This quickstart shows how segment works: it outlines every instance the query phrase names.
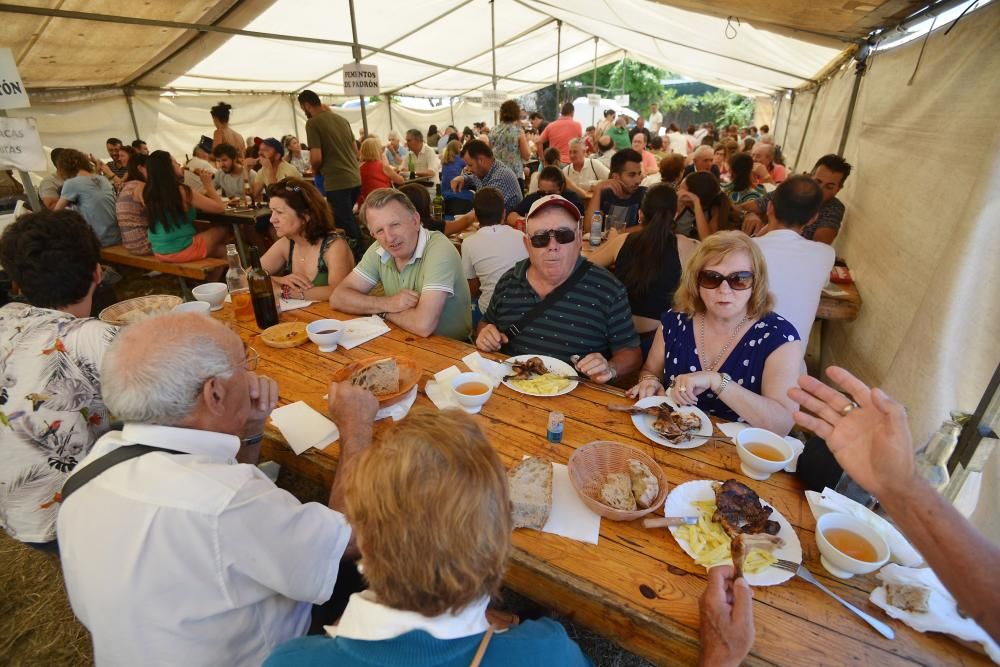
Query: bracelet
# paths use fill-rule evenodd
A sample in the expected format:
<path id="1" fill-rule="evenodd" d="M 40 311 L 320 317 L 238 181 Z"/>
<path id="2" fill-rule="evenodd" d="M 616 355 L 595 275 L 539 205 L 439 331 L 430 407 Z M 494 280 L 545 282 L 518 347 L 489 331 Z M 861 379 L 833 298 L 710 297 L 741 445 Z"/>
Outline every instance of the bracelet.
<path id="1" fill-rule="evenodd" d="M 719 388 L 716 392 L 716 396 L 720 396 L 727 387 L 732 380 L 731 376 L 727 373 L 722 372 L 724 373 L 720 373 L 721 378 L 722 378 L 720 383 Z"/>
<path id="2" fill-rule="evenodd" d="M 653 380 L 662 386 L 664 386 L 662 381 L 659 377 L 654 374 L 650 373 L 645 373 L 640 376 L 639 381 L 640 383 L 644 381 L 649 379 Z"/>
<path id="3" fill-rule="evenodd" d="M 609 363 L 608 365 L 608 369 L 611 375 L 608 382 L 612 382 L 618 378 L 618 371 L 614 366 Z"/>
<path id="4" fill-rule="evenodd" d="M 264 436 L 263 432 L 256 435 L 241 439 L 241 446 L 250 446 L 258 444 L 263 440 Z"/>

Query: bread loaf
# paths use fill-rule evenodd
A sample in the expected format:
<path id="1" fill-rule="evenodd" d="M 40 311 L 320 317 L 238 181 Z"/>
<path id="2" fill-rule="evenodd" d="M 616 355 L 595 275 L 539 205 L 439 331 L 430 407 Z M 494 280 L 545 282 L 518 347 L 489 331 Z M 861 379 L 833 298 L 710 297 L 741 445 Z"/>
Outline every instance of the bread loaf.
<path id="1" fill-rule="evenodd" d="M 893 583 L 886 583 L 886 599 L 889 604 L 903 610 L 918 613 L 927 613 L 930 590 L 924 586 Z"/>
<path id="2" fill-rule="evenodd" d="M 612 473 L 607 476 L 607 480 L 601 490 L 601 502 L 615 509 L 628 511 L 632 511 L 636 509 L 636 502 L 632 492 L 632 485 L 629 475 L 624 473 Z"/>
<path id="3" fill-rule="evenodd" d="M 508 473 L 513 524 L 514 528 L 527 527 L 541 530 L 547 521 L 551 510 L 553 466 L 551 462 L 545 459 L 530 456 L 514 466 Z"/>
<path id="4" fill-rule="evenodd" d="M 391 394 L 399 391 L 399 370 L 395 360 L 391 358 L 387 358 L 378 361 L 354 373 L 350 379 L 352 385 L 360 386 L 370 391 L 377 396 Z"/>
<path id="5" fill-rule="evenodd" d="M 640 461 L 635 459 L 629 459 L 628 463 L 629 467 L 629 472 L 632 493 L 638 506 L 644 509 L 649 508 L 659 493 L 659 484 L 657 478 L 648 467 Z"/>

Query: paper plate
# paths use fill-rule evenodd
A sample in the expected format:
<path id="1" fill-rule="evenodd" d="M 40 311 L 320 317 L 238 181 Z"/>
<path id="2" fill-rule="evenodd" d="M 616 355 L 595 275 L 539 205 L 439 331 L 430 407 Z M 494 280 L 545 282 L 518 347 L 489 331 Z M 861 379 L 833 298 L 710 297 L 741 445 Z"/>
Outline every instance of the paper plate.
<path id="1" fill-rule="evenodd" d="M 526 354 L 508 358 L 502 363 L 507 364 L 520 361 L 525 361 L 534 357 L 539 358 L 543 363 L 548 371 L 560 375 L 566 375 L 573 376 L 578 375 L 578 371 L 568 364 L 558 359 L 546 356 Z M 526 391 L 518 388 L 505 379 L 502 383 L 516 392 L 531 396 L 557 396 L 570 393 L 577 387 L 578 381 L 570 381 L 569 385 L 558 391 L 551 394 L 538 394 Z"/>
<path id="2" fill-rule="evenodd" d="M 715 495 L 713 486 L 714 482 L 710 480 L 699 480 L 684 483 L 673 488 L 669 494 L 664 505 L 664 516 L 697 516 L 701 511 L 692 504 L 696 501 L 714 501 Z M 785 544 L 773 552 L 777 558 L 791 561 L 801 564 L 802 558 L 801 544 L 792 526 L 775 508 L 770 517 L 781 526 L 777 535 L 784 540 Z M 745 578 L 751 586 L 767 586 L 781 584 L 793 577 L 795 573 L 772 566 L 756 574 L 746 573 Z M 670 527 L 669 530 L 680 547 L 690 556 L 695 558 L 686 540 L 677 537 L 677 527 Z M 761 498 L 762 505 L 774 508 L 767 501 Z M 732 564 L 732 559 L 728 559 L 721 564 Z"/>
<path id="3" fill-rule="evenodd" d="M 692 436 L 675 444 L 655 431 L 652 425 L 655 419 L 652 415 L 643 414 L 631 415 L 633 423 L 638 431 L 650 440 L 669 448 L 682 449 L 689 449 L 698 447 L 706 442 L 706 438 L 713 434 L 713 426 L 708 415 L 695 406 L 677 407 L 667 396 L 648 396 L 635 403 L 636 407 L 646 408 L 660 405 L 664 403 L 670 404 L 678 412 L 684 414 L 696 414 L 701 421 L 701 427 L 698 431 L 698 435 Z"/>

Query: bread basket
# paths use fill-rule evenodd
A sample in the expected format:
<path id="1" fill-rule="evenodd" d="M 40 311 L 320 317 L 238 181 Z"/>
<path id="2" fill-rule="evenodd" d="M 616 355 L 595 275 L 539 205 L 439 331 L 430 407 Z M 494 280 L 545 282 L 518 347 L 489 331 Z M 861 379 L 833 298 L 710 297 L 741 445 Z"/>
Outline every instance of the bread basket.
<path id="1" fill-rule="evenodd" d="M 380 408 L 384 408 L 395 404 L 403 399 L 417 383 L 421 375 L 421 371 L 416 362 L 410 358 L 398 355 L 378 355 L 352 362 L 337 370 L 331 378 L 332 382 L 341 382 L 347 380 L 356 372 L 370 365 L 387 357 L 394 357 L 399 371 L 399 391 L 389 394 L 377 396 Z"/>
<path id="2" fill-rule="evenodd" d="M 667 480 L 661 467 L 648 455 L 640 450 L 621 443 L 610 441 L 593 441 L 575 450 L 568 460 L 568 473 L 573 486 L 587 507 L 603 517 L 617 521 L 632 521 L 652 512 L 663 504 L 667 495 Z M 658 494 L 649 508 L 628 511 L 611 508 L 598 500 L 601 489 L 610 473 L 629 473 L 628 464 L 629 459 L 635 459 L 646 465 L 657 479 L 659 486 Z"/>
<path id="3" fill-rule="evenodd" d="M 180 297 L 171 295 L 149 295 L 130 299 L 116 303 L 102 310 L 99 315 L 100 320 L 113 325 L 124 326 L 144 318 L 169 312 L 184 301 Z"/>

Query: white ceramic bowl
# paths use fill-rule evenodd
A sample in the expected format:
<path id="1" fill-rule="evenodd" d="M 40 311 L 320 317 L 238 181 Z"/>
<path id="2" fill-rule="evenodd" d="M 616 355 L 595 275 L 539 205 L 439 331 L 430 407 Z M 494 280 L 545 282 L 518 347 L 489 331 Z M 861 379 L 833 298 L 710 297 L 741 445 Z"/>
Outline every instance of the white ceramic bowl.
<path id="1" fill-rule="evenodd" d="M 336 350 L 343 332 L 344 323 L 335 319 L 321 319 L 309 323 L 306 328 L 307 334 L 310 340 L 318 345 L 321 352 L 332 352 Z M 332 333 L 320 333 L 328 331 Z"/>
<path id="2" fill-rule="evenodd" d="M 208 317 L 210 310 L 210 303 L 203 301 L 193 301 L 182 303 L 173 308 L 171 312 L 188 312 L 202 314 Z"/>
<path id="3" fill-rule="evenodd" d="M 491 379 L 483 374 L 474 372 L 468 372 L 460 374 L 451 380 L 451 386 L 455 399 L 463 408 L 467 412 L 474 414 L 479 412 L 484 404 L 488 401 L 492 394 L 493 388 Z M 487 387 L 487 391 L 481 394 L 470 395 L 459 392 L 457 388 L 468 383 L 481 383 Z"/>
<path id="4" fill-rule="evenodd" d="M 746 428 L 737 435 L 736 440 L 737 451 L 741 462 L 741 470 L 746 476 L 756 480 L 766 480 L 773 473 L 781 470 L 789 464 L 794 456 L 794 452 L 789 444 L 781 437 L 767 430 L 758 428 Z M 746 446 L 754 443 L 762 443 L 773 447 L 785 457 L 780 461 L 773 461 L 759 457 L 747 450 Z"/>
<path id="5" fill-rule="evenodd" d="M 197 286 L 192 289 L 192 295 L 199 301 L 207 302 L 213 312 L 222 309 L 228 287 L 226 283 L 215 283 L 207 283 Z"/>
<path id="6" fill-rule="evenodd" d="M 817 545 L 820 551 L 822 565 L 831 575 L 845 579 L 850 578 L 856 574 L 867 574 L 880 568 L 889 560 L 890 550 L 886 541 L 871 525 L 856 517 L 846 514 L 833 512 L 822 515 L 818 520 L 815 534 Z M 825 531 L 833 529 L 844 529 L 861 536 L 875 548 L 877 561 L 871 562 L 859 560 L 845 554 L 832 545 L 826 538 Z"/>

